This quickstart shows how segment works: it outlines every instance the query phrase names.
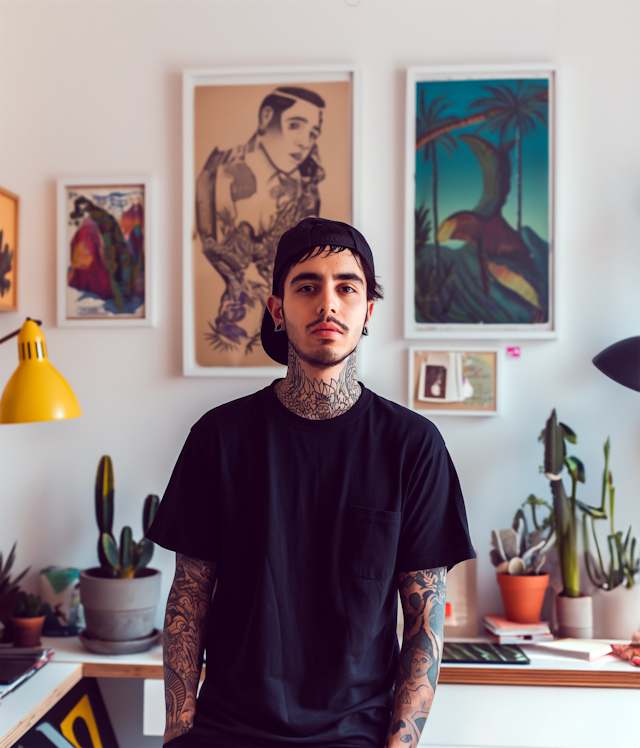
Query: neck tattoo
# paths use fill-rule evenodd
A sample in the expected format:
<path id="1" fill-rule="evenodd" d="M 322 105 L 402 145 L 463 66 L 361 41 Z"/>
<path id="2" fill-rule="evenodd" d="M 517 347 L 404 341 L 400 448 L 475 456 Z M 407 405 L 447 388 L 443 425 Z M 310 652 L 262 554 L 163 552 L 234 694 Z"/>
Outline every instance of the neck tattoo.
<path id="1" fill-rule="evenodd" d="M 330 383 L 317 379 L 309 380 L 296 354 L 290 344 L 288 358 L 288 369 L 286 378 L 276 384 L 275 391 L 280 402 L 296 415 L 313 420 L 324 420 L 338 416 L 348 411 L 359 400 L 362 390 L 357 380 L 355 351 L 348 357 L 337 379 L 331 379 Z"/>

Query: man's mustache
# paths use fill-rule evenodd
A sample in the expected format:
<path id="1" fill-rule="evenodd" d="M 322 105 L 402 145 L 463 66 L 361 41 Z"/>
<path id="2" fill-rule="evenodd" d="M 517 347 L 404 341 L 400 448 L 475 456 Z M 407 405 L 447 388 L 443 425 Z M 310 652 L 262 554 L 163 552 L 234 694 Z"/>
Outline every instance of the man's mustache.
<path id="1" fill-rule="evenodd" d="M 335 325 L 340 328 L 346 332 L 350 329 L 344 324 L 339 321 L 334 317 L 329 316 L 327 317 L 322 316 L 306 326 L 306 329 L 309 330 L 319 324 L 324 323 L 330 323 Z"/>

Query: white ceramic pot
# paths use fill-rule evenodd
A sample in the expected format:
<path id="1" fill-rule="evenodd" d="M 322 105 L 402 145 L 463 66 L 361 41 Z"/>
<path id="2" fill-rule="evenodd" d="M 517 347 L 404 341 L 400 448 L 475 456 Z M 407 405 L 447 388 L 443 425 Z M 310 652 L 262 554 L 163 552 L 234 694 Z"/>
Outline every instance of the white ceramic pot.
<path id="1" fill-rule="evenodd" d="M 595 638 L 625 640 L 629 642 L 633 633 L 640 628 L 640 584 L 636 584 L 631 588 L 621 585 L 611 591 L 597 590 L 593 595 L 594 633 Z"/>
<path id="2" fill-rule="evenodd" d="M 585 595 L 577 598 L 567 597 L 561 594 L 556 597 L 556 605 L 558 626 L 559 630 L 558 633 L 560 637 L 564 637 L 582 639 L 589 639 L 593 638 L 593 615 L 592 598 Z"/>

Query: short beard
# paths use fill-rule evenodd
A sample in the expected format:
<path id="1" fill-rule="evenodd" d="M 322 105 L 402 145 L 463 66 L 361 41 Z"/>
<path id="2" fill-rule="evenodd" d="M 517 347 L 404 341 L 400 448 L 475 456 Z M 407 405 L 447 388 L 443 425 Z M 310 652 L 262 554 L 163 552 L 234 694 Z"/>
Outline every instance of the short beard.
<path id="1" fill-rule="evenodd" d="M 320 350 L 313 356 L 305 354 L 297 348 L 289 338 L 289 344 L 299 359 L 307 363 L 317 370 L 323 371 L 339 365 L 345 361 L 353 354 L 357 351 L 357 346 L 342 357 L 336 357 L 330 349 Z"/>

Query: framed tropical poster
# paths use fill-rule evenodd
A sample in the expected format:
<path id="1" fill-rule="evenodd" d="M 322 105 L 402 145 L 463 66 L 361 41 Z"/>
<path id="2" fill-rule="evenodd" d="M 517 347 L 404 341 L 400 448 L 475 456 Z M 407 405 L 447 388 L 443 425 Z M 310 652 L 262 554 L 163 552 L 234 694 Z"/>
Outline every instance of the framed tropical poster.
<path id="1" fill-rule="evenodd" d="M 555 338 L 553 211 L 553 130 L 554 72 L 547 66 L 522 65 L 517 67 L 433 68 L 409 68 L 407 76 L 405 255 L 405 335 L 410 338 Z"/>
<path id="2" fill-rule="evenodd" d="M 489 416 L 498 415 L 501 407 L 500 386 L 500 359 L 498 349 L 489 347 L 480 348 L 446 349 L 430 346 L 427 348 L 411 348 L 409 352 L 409 407 L 424 416 L 443 415 Z"/>
<path id="3" fill-rule="evenodd" d="M 348 66 L 189 70 L 183 76 L 183 160 L 184 374 L 194 376 L 278 376 L 283 370 L 261 349 L 260 330 L 267 299 L 271 293 L 273 264 L 280 235 L 306 217 L 319 216 L 357 224 L 355 199 L 356 189 L 356 70 Z"/>
<path id="4" fill-rule="evenodd" d="M 154 185 L 150 178 L 60 178 L 57 184 L 58 236 L 57 265 L 58 291 L 58 326 L 141 326 L 153 324 L 153 255 Z"/>
<path id="5" fill-rule="evenodd" d="M 18 311 L 17 290 L 18 238 L 19 200 L 17 195 L 0 187 L 0 312 L 6 311 L 11 312 Z"/>

